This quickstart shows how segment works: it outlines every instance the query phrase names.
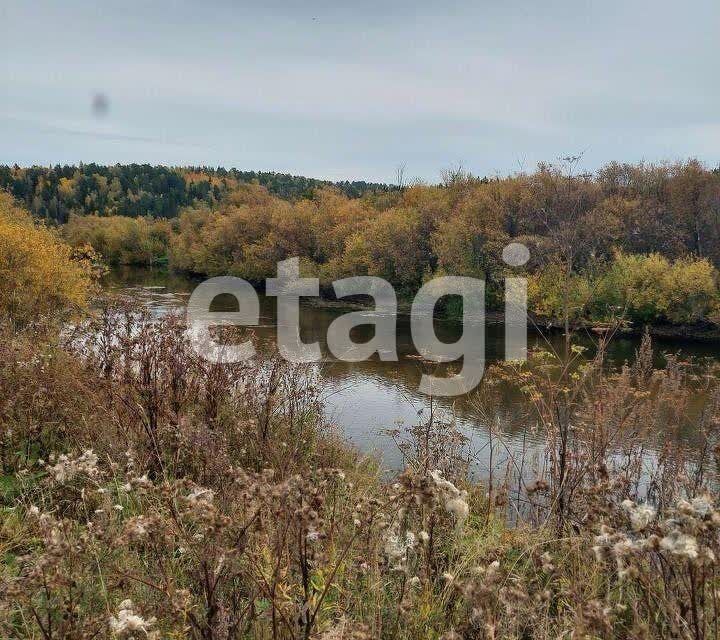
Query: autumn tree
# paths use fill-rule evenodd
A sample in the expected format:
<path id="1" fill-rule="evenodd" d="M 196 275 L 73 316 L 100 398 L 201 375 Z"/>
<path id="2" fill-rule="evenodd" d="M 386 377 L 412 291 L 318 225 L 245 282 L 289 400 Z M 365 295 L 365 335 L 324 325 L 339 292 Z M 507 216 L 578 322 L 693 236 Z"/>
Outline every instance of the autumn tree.
<path id="1" fill-rule="evenodd" d="M 10 195 L 0 192 L 0 319 L 18 328 L 45 320 L 60 320 L 85 308 L 92 283 L 90 265 L 74 259 L 72 248 L 61 240 L 56 233 L 34 222 L 27 211 L 18 206 Z"/>

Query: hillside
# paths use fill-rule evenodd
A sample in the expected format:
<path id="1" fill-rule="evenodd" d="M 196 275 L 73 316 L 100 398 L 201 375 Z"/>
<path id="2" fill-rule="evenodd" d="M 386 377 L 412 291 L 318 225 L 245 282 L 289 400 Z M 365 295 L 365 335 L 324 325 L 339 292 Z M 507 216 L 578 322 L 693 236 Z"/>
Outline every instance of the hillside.
<path id="1" fill-rule="evenodd" d="M 131 217 L 146 216 L 169 218 L 177 216 L 180 208 L 195 203 L 213 204 L 241 183 L 256 183 L 266 188 L 272 195 L 289 200 L 310 196 L 317 188 L 334 186 L 350 198 L 359 197 L 369 192 L 393 190 L 392 185 L 355 181 L 334 182 L 274 172 L 242 171 L 234 169 L 199 167 L 170 167 L 139 164 L 104 166 L 91 163 L 87 164 L 46 167 L 36 166 L 25 168 L 16 166 L 0 165 L 0 188 L 8 191 L 24 204 L 37 217 L 62 224 L 68 221 L 71 214 L 108 216 L 119 215 Z"/>

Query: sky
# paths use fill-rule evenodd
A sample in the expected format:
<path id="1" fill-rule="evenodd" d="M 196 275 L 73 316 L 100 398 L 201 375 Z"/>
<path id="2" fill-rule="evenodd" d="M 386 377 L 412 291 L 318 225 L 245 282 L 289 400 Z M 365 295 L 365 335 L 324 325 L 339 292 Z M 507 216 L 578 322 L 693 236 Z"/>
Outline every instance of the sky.
<path id="1" fill-rule="evenodd" d="M 533 169 L 539 162 L 582 153 L 582 168 L 592 171 L 610 160 L 660 162 L 695 157 L 714 167 L 720 163 L 720 4 L 719 0 L 488 1 L 280 1 L 104 2 L 0 0 L 0 162 L 21 165 L 90 162 L 220 166 L 285 172 L 321 178 L 394 181 L 398 166 L 405 166 L 405 180 L 437 181 L 442 170 L 460 165 L 477 175 L 500 175 Z M 107 100 L 107 110 L 93 109 L 99 95 Z"/>

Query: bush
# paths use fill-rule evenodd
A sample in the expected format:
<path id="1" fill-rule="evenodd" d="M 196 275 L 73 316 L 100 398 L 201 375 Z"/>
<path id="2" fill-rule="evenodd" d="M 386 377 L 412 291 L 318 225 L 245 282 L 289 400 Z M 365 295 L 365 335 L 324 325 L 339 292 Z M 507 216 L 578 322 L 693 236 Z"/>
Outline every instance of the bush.
<path id="1" fill-rule="evenodd" d="M 72 248 L 60 240 L 54 232 L 33 222 L 28 213 L 16 205 L 10 196 L 0 192 L 0 318 L 16 327 L 21 327 L 46 317 L 61 318 L 83 309 L 86 305 L 91 285 L 90 266 L 86 260 L 74 260 Z"/>
<path id="2" fill-rule="evenodd" d="M 557 320 L 562 318 L 567 304 L 570 322 L 575 322 L 585 317 L 587 313 L 587 307 L 592 297 L 592 288 L 591 283 L 587 277 L 577 274 L 567 275 L 565 268 L 559 264 L 553 264 L 530 276 L 528 280 L 528 297 L 530 308 L 539 316 Z"/>
<path id="3" fill-rule="evenodd" d="M 677 260 L 673 265 L 669 273 L 669 295 L 670 303 L 668 311 L 668 318 L 674 322 L 694 322 L 705 319 L 717 303 L 718 293 L 717 283 L 718 279 L 717 271 L 706 258 L 699 260 L 689 257 Z"/>
<path id="4" fill-rule="evenodd" d="M 710 638 L 720 620 L 716 604 L 720 550 L 720 497 L 718 491 L 720 392 L 717 378 L 709 376 L 700 395 L 691 366 L 672 360 L 663 370 L 652 370 L 650 340 L 645 340 L 634 365 L 610 373 L 602 357 L 570 364 L 548 352 L 534 352 L 529 364 L 503 363 L 490 368 L 485 394 L 471 399 L 480 415 L 491 419 L 500 385 L 513 384 L 524 420 L 522 441 L 532 436 L 532 448 L 493 465 L 493 455 L 508 453 L 517 434 L 493 432 L 485 485 L 468 484 L 469 463 L 485 466 L 451 418 L 433 414 L 407 429 L 390 429 L 405 469 L 385 483 L 376 464 L 341 443 L 322 417 L 322 379 L 315 368 L 274 359 L 212 366 L 194 356 L 182 320 L 169 316 L 155 322 L 117 298 L 55 348 L 12 333 L 0 341 L 0 420 L 4 470 L 0 525 L 0 637 L 232 640 L 275 637 L 279 640 L 519 638 L 680 638 L 690 640 Z M 678 436 L 693 430 L 701 445 L 688 452 Z"/>
<path id="5" fill-rule="evenodd" d="M 646 255 L 633 255 L 618 253 L 607 273 L 600 281 L 596 298 L 593 305 L 595 316 L 608 315 L 615 309 L 625 314 L 629 319 L 639 322 L 651 322 L 660 318 L 675 323 L 691 323 L 706 319 L 717 298 L 717 271 L 706 259 L 685 258 L 672 262 L 657 253 Z"/>
<path id="6" fill-rule="evenodd" d="M 151 265 L 166 261 L 172 228 L 171 223 L 166 220 L 157 220 L 150 218 L 132 218 L 120 216 L 101 217 L 94 216 L 71 216 L 70 220 L 64 228 L 64 236 L 73 247 L 89 245 L 103 257 L 104 261 L 110 264 L 137 265 Z"/>

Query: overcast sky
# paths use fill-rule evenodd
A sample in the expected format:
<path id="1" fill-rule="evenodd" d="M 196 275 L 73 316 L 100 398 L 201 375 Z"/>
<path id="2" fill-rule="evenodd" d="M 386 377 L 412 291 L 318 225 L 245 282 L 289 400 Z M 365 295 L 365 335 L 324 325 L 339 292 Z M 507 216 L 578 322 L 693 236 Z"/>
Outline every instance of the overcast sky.
<path id="1" fill-rule="evenodd" d="M 488 175 L 532 169 L 538 161 L 584 152 L 584 167 L 591 170 L 610 160 L 657 161 L 697 157 L 714 166 L 720 162 L 720 0 L 492 1 L 458 2 L 437 1 L 217 2 L 101 2 L 0 0 L 0 163 L 37 164 L 91 162 L 139 162 L 208 165 L 280 171 L 319 177 L 393 181 L 396 166 L 406 164 L 406 176 L 436 181 L 441 169 L 460 163 L 475 174 Z M 106 94 L 110 108 L 104 116 L 92 115 L 93 95 Z"/>

